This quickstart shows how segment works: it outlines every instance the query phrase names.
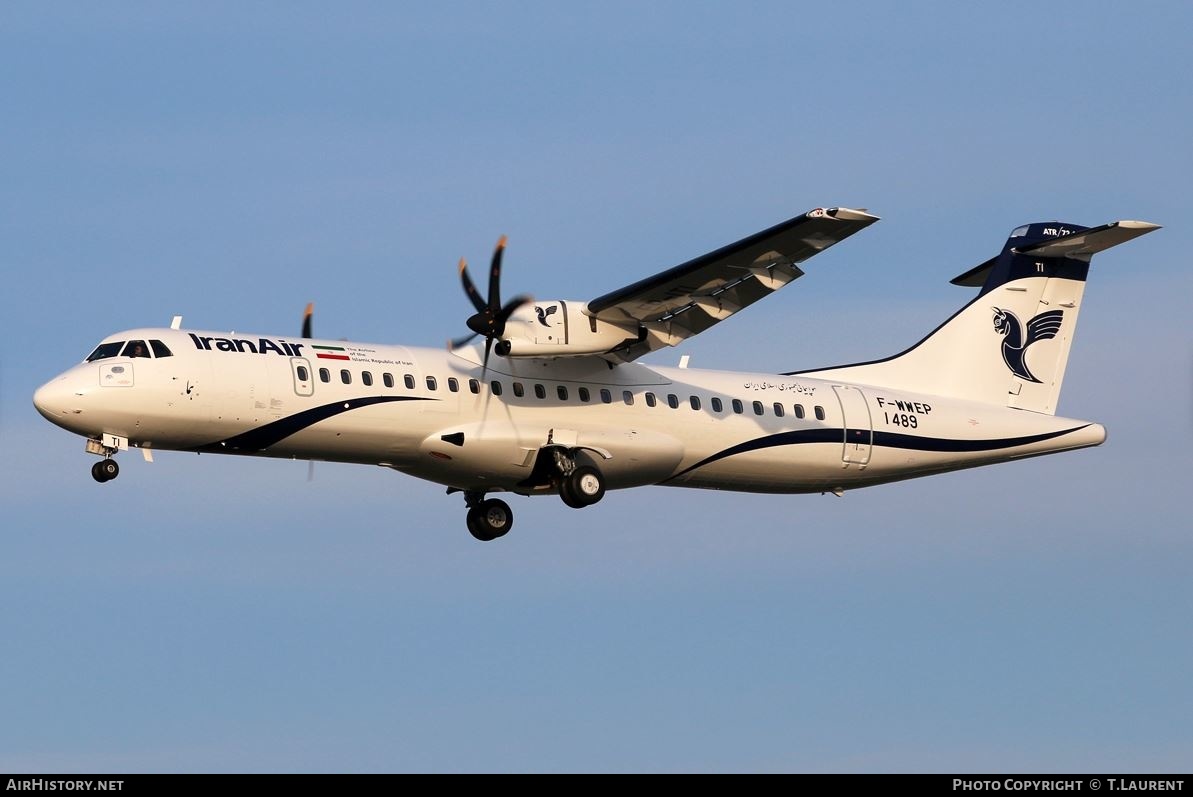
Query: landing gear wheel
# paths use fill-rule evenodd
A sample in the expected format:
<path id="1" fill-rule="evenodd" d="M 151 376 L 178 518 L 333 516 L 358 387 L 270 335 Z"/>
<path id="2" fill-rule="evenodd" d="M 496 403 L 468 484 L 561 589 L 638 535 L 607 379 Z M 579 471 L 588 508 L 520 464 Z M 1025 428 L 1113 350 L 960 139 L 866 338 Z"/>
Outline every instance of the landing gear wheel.
<path id="1" fill-rule="evenodd" d="M 488 542 L 505 535 L 512 528 L 513 518 L 512 510 L 504 501 L 497 499 L 487 499 L 469 508 L 467 515 L 467 526 L 470 533 L 478 540 Z"/>
<path id="2" fill-rule="evenodd" d="M 605 486 L 603 477 L 595 467 L 584 465 L 577 467 L 566 479 L 560 494 L 563 495 L 565 490 L 582 506 L 592 505 L 600 501 L 605 493 Z M 569 500 L 565 498 L 565 503 Z"/>
<path id="3" fill-rule="evenodd" d="M 588 505 L 578 497 L 577 497 L 571 484 L 571 480 L 566 477 L 560 481 L 558 491 L 563 502 L 568 506 L 575 509 L 580 509 Z"/>
<path id="4" fill-rule="evenodd" d="M 119 473 L 119 466 L 113 459 L 106 459 L 95 463 L 92 467 L 91 472 L 94 479 L 98 482 L 103 483 L 116 478 Z"/>

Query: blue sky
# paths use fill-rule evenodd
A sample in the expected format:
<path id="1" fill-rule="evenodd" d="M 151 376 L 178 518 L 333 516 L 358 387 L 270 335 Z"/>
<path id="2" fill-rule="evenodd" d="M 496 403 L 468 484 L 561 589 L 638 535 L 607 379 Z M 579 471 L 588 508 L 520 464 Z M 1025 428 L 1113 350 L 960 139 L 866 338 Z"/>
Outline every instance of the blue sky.
<path id="1" fill-rule="evenodd" d="M 0 13 L 0 238 L 6 286 L 0 366 L 0 489 L 6 520 L 0 539 L 0 771 L 509 770 L 1189 771 L 1193 711 L 1188 477 L 1190 462 L 1189 198 L 1193 11 L 1184 3 L 947 4 L 607 3 L 594 4 L 78 4 L 10 3 Z M 658 489 L 614 493 L 582 513 L 550 500 L 514 499 L 515 531 L 490 546 L 467 537 L 459 497 L 377 468 L 322 465 L 308 484 L 305 464 L 161 453 L 152 466 L 128 456 L 119 481 L 96 486 L 80 441 L 41 420 L 29 403 L 33 390 L 114 330 L 184 319 L 199 328 L 296 332 L 305 302 L 315 300 L 317 335 L 435 346 L 463 331 L 468 308 L 453 271 L 461 254 L 483 263 L 499 233 L 510 234 L 506 290 L 587 300 L 818 205 L 867 206 L 885 220 L 812 262 L 797 285 L 653 361 L 778 372 L 887 355 L 913 342 L 970 297 L 946 281 L 997 252 L 1011 227 L 1045 218 L 1090 225 L 1124 217 L 1155 221 L 1166 229 L 1096 258 L 1060 411 L 1106 424 L 1110 440 L 1101 448 L 830 497 L 773 497 Z"/>

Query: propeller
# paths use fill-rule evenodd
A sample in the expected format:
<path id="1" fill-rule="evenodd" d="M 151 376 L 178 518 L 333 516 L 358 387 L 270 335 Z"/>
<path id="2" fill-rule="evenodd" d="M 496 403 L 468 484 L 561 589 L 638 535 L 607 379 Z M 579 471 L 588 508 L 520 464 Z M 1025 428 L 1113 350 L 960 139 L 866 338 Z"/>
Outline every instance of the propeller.
<path id="1" fill-rule="evenodd" d="M 312 326 L 313 302 L 307 304 L 304 312 L 304 316 L 302 324 L 302 338 L 312 338 Z"/>
<path id="2" fill-rule="evenodd" d="M 476 311 L 465 323 L 473 333 L 449 342 L 452 349 L 462 346 L 478 336 L 484 336 L 486 340 L 482 372 L 482 381 L 494 340 L 500 340 L 504 333 L 507 321 L 518 308 L 534 301 L 529 295 L 518 295 L 503 305 L 500 300 L 500 280 L 502 261 L 507 239 L 503 234 L 498 242 L 491 261 L 487 302 L 482 296 L 469 276 L 466 259 L 461 258 L 458 266 L 463 288 Z"/>
<path id="3" fill-rule="evenodd" d="M 301 330 L 301 338 L 308 339 L 312 337 L 312 328 L 313 302 L 306 305 Z M 315 465 L 313 460 L 308 460 L 307 482 L 312 482 L 314 478 Z"/>

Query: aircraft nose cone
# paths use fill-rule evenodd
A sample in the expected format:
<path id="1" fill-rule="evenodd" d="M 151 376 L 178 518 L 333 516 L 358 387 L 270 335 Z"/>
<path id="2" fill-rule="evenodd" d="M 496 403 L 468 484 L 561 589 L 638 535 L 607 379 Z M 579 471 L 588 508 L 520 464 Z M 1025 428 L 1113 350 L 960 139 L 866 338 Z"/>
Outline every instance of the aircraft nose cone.
<path id="1" fill-rule="evenodd" d="M 68 416 L 74 414 L 79 414 L 80 410 L 77 406 L 79 398 L 70 387 L 66 377 L 58 377 L 43 385 L 34 393 L 33 402 L 39 413 L 52 422 L 59 424 Z"/>

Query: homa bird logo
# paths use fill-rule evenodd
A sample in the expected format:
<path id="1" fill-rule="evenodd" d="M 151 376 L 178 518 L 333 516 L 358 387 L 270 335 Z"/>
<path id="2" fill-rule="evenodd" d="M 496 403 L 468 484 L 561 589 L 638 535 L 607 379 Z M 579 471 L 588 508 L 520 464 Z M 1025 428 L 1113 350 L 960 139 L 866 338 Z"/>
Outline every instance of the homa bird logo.
<path id="1" fill-rule="evenodd" d="M 535 309 L 539 323 L 546 327 L 550 328 L 551 325 L 547 322 L 547 317 L 557 311 L 558 307 L 556 305 L 552 305 L 545 309 L 536 305 Z"/>
<path id="2" fill-rule="evenodd" d="M 1035 316 L 1028 322 L 1025 330 L 1016 315 L 1011 311 L 993 307 L 994 314 L 993 321 L 995 331 L 1004 337 L 1001 348 L 1001 353 L 1005 363 L 1016 377 L 1039 384 L 1041 380 L 1035 377 L 1028 368 L 1025 360 L 1027 349 L 1037 341 L 1055 338 L 1061 327 L 1063 318 L 1063 310 L 1046 311 Z"/>

